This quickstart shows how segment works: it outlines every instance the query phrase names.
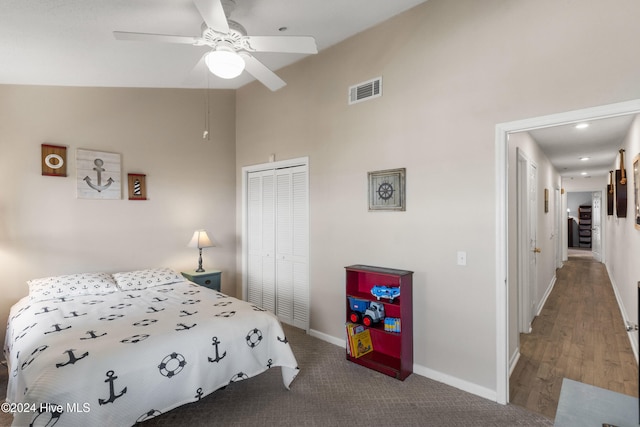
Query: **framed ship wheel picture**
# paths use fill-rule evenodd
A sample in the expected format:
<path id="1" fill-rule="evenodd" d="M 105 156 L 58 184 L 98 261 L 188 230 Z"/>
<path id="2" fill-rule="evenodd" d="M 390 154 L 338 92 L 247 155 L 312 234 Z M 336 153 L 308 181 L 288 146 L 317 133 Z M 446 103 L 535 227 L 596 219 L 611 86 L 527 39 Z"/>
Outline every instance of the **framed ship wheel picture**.
<path id="1" fill-rule="evenodd" d="M 406 168 L 399 168 L 372 172 L 368 172 L 369 194 L 369 211 L 406 211 L 405 183 L 406 173 Z"/>

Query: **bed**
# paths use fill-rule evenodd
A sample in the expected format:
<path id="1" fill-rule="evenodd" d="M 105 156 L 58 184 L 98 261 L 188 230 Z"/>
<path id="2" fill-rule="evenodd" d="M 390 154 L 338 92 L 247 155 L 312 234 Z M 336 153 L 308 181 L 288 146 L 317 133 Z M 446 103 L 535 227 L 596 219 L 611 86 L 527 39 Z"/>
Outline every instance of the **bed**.
<path id="1" fill-rule="evenodd" d="M 254 305 L 192 283 L 170 269 L 154 269 L 112 274 L 92 273 L 40 279 L 29 282 L 30 293 L 14 305 L 10 312 L 4 349 L 9 371 L 7 403 L 14 414 L 13 425 L 85 426 L 90 425 L 127 426 L 152 418 L 183 404 L 195 401 L 233 382 L 247 379 L 274 367 L 280 367 L 284 386 L 288 389 L 298 372 L 297 363 L 279 321 L 273 314 Z"/>

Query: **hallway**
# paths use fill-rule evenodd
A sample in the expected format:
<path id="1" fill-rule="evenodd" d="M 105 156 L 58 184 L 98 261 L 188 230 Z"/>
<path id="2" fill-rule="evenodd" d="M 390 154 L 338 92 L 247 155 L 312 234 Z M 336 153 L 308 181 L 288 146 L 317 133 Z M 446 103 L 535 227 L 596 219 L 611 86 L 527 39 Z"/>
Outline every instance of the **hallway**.
<path id="1" fill-rule="evenodd" d="M 613 290 L 604 264 L 594 261 L 589 252 L 570 252 L 568 261 L 558 270 L 556 283 L 539 316 L 534 319 L 531 334 L 520 334 L 520 358 L 510 378 L 510 402 L 553 419 L 555 418 L 563 377 L 588 384 L 637 397 L 638 393 L 638 369 Z"/>

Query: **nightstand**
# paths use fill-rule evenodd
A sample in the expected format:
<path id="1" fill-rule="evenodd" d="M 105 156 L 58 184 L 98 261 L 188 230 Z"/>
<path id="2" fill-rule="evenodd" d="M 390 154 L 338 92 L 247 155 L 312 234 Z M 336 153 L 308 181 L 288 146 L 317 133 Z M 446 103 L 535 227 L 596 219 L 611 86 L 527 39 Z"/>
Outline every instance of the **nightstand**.
<path id="1" fill-rule="evenodd" d="M 194 270 L 180 272 L 187 279 L 201 286 L 209 288 L 213 290 L 220 291 L 221 285 L 221 270 L 207 270 L 203 272 L 197 272 Z"/>

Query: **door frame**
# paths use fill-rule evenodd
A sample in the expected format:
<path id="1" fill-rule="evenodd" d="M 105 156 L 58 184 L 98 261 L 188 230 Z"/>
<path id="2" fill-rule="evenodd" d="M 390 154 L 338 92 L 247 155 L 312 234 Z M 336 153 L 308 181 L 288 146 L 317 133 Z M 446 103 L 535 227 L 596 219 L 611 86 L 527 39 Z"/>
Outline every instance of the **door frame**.
<path id="1" fill-rule="evenodd" d="M 495 159 L 496 169 L 495 173 L 496 211 L 496 246 L 495 269 L 496 297 L 496 402 L 506 405 L 509 401 L 509 296 L 508 267 L 509 263 L 508 244 L 508 137 L 510 133 L 528 131 L 536 129 L 574 123 L 580 121 L 620 116 L 640 113 L 640 99 L 618 103 L 605 105 L 515 121 L 496 124 L 495 129 Z"/>

